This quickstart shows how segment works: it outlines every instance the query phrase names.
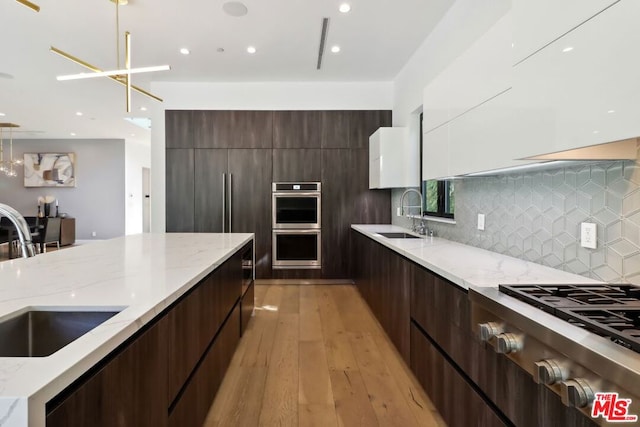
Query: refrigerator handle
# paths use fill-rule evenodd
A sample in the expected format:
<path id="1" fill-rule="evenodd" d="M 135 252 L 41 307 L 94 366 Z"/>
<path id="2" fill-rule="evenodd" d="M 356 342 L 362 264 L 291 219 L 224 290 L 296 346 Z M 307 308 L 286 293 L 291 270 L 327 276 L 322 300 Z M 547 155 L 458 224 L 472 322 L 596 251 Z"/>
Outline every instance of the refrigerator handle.
<path id="1" fill-rule="evenodd" d="M 222 230 L 223 234 L 226 230 L 225 231 L 226 221 L 226 186 L 227 188 L 226 179 L 226 173 L 222 173 Z"/>
<path id="2" fill-rule="evenodd" d="M 232 202 L 233 193 L 232 186 L 232 175 L 233 174 L 229 173 L 228 186 L 229 184 L 228 198 L 229 202 L 228 221 L 228 230 L 227 230 L 230 234 L 232 231 L 232 211 L 233 213 Z"/>

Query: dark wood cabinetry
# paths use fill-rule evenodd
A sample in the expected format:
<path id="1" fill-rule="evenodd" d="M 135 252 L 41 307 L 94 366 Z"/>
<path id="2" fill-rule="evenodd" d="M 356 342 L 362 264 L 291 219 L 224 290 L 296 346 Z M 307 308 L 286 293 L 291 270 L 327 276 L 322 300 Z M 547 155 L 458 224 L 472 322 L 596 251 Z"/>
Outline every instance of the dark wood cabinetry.
<path id="1" fill-rule="evenodd" d="M 492 426 L 513 425 L 529 427 L 544 426 L 568 426 L 585 427 L 595 424 L 576 409 L 565 407 L 553 392 L 534 383 L 530 375 L 509 359 L 478 339 L 471 327 L 471 308 L 466 290 L 403 257 L 392 250 L 354 230 L 352 234 L 354 257 L 354 276 L 358 289 L 401 354 L 405 355 L 405 349 L 409 348 L 411 368 L 447 424 L 453 426 Z M 411 336 L 407 344 L 399 338 L 407 333 Z M 409 310 L 411 316 L 401 315 Z"/>
<path id="2" fill-rule="evenodd" d="M 194 230 L 194 149 L 166 149 L 166 227 L 167 231 L 178 232 L 188 232 Z"/>
<path id="3" fill-rule="evenodd" d="M 273 182 L 321 182 L 322 178 L 322 149 L 273 149 Z"/>
<path id="4" fill-rule="evenodd" d="M 243 274 L 243 258 L 252 258 L 253 242 L 250 242 L 171 306 L 154 321 L 115 350 L 95 367 L 47 404 L 46 427 L 115 426 L 149 427 L 164 426 L 201 426 L 204 420 L 240 339 L 241 297 Z M 247 292 L 242 299 L 244 307 L 253 307 L 253 292 Z"/>
<path id="5" fill-rule="evenodd" d="M 321 115 L 321 111 L 274 111 L 273 141 L 273 148 L 320 148 L 320 137 Z"/>
<path id="6" fill-rule="evenodd" d="M 163 354 L 166 347 L 165 321 L 161 320 L 148 329 L 89 378 L 72 393 L 57 405 L 47 405 L 47 413 L 46 423 L 47 427 L 80 427 L 93 426 L 97 427 L 126 426 L 154 427 L 167 425 L 166 410 L 166 359 Z"/>
<path id="7" fill-rule="evenodd" d="M 368 138 L 378 127 L 391 125 L 391 111 L 166 111 L 167 139 L 166 232 L 222 232 L 223 174 L 231 174 L 233 193 L 231 203 L 233 208 L 231 229 L 235 232 L 252 232 L 256 234 L 256 257 L 257 278 L 318 278 L 343 279 L 351 277 L 349 231 L 352 223 L 387 223 L 391 221 L 390 190 L 368 190 Z M 323 194 L 322 209 L 322 270 L 271 270 L 271 181 L 321 181 Z"/>
<path id="8" fill-rule="evenodd" d="M 356 232 L 353 236 L 354 250 L 357 268 L 355 275 L 355 279 L 358 289 L 385 331 L 408 365 L 410 358 L 410 334 L 409 330 L 410 314 L 409 302 L 411 263 L 383 246 Z"/>
<path id="9" fill-rule="evenodd" d="M 411 368 L 438 410 L 440 414 L 449 427 L 464 427 L 471 426 L 482 427 L 507 426 L 511 424 L 496 414 L 482 397 L 446 359 L 443 355 L 425 335 L 415 325 L 411 324 Z"/>

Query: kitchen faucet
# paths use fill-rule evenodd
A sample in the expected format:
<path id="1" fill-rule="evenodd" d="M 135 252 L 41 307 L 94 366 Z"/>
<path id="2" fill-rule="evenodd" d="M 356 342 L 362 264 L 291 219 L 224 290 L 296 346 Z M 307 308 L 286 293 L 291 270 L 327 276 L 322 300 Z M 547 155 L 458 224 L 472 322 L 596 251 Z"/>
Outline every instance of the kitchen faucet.
<path id="1" fill-rule="evenodd" d="M 415 216 L 412 217 L 412 231 L 417 232 L 422 235 L 426 234 L 426 229 L 422 215 L 423 198 L 421 192 L 412 188 L 408 188 L 410 189 L 405 190 L 401 196 L 400 201 L 401 214 L 405 215 L 404 211 L 405 207 L 409 209 L 412 208 L 419 208 L 420 222 L 420 226 L 417 227 L 415 223 Z M 405 196 L 411 192 L 416 193 L 419 197 L 420 202 L 419 206 L 404 206 L 404 200 Z M 408 212 L 406 216 L 410 216 Z"/>
<path id="2" fill-rule="evenodd" d="M 22 256 L 25 258 L 36 256 L 35 247 L 32 242 L 30 229 L 26 221 L 22 215 L 10 206 L 0 203 L 0 216 L 6 216 L 13 224 L 17 231 L 22 251 Z"/>

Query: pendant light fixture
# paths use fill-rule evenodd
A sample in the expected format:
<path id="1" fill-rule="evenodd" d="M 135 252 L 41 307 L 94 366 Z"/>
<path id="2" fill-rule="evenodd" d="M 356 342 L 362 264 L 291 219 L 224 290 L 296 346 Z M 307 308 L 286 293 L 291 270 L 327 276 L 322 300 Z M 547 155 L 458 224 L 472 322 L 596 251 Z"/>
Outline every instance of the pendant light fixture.
<path id="1" fill-rule="evenodd" d="M 0 123 L 0 173 L 4 173 L 8 177 L 17 177 L 16 166 L 21 166 L 24 162 L 20 159 L 13 159 L 13 128 L 19 127 L 19 125 L 11 123 Z M 9 159 L 7 160 L 4 159 L 4 138 L 3 131 L 8 128 L 9 130 Z"/>
<path id="2" fill-rule="evenodd" d="M 119 4 L 127 4 L 121 0 L 110 0 L 115 3 L 116 11 L 116 39 L 117 65 L 115 70 L 105 71 L 59 49 L 52 46 L 50 48 L 51 51 L 65 58 L 90 70 L 90 72 L 69 75 L 57 76 L 57 80 L 61 81 L 101 77 L 107 77 L 116 82 L 126 86 L 126 112 L 131 112 L 131 91 L 133 90 L 158 101 L 162 102 L 161 98 L 131 84 L 131 74 L 170 70 L 170 65 L 165 65 L 135 68 L 131 68 L 131 35 L 127 30 L 125 33 L 125 52 L 124 67 L 121 67 L 120 62 L 119 23 Z"/>

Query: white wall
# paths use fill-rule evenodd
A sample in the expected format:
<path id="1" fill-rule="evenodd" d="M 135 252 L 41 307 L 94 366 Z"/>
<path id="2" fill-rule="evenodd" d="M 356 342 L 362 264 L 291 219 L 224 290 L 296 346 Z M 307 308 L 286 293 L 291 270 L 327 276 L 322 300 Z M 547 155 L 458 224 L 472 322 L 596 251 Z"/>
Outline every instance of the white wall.
<path id="1" fill-rule="evenodd" d="M 165 232 L 165 144 L 164 113 L 165 109 L 255 110 L 348 110 L 391 109 L 393 105 L 393 82 L 369 82 L 355 83 L 345 82 L 323 83 L 298 82 L 248 83 L 201 83 L 155 82 L 151 84 L 151 91 L 164 99 L 164 104 L 154 103 L 151 112 L 152 123 L 151 144 L 151 192 L 152 232 Z"/>
<path id="2" fill-rule="evenodd" d="M 54 152 L 74 152 L 76 156 L 76 188 L 24 188 L 23 167 L 18 167 L 18 176 L 14 178 L 0 176 L 0 202 L 10 205 L 26 216 L 36 216 L 38 197 L 50 195 L 58 199 L 60 212 L 76 218 L 76 238 L 80 240 L 105 239 L 121 236 L 125 233 L 125 200 L 123 196 L 125 189 L 125 144 L 123 139 L 72 139 L 68 140 L 40 139 L 19 139 L 13 141 L 15 158 L 23 158 L 23 153 Z M 96 237 L 92 236 L 92 232 L 96 232 Z"/>
<path id="3" fill-rule="evenodd" d="M 511 0 L 503 0 L 481 1 L 475 0 L 457 0 L 430 34 L 412 56 L 394 80 L 393 119 L 393 126 L 415 126 L 415 119 L 411 115 L 421 111 L 423 93 L 424 87 L 439 74 L 461 54 L 478 38 L 491 28 L 511 7 Z"/>
<path id="4" fill-rule="evenodd" d="M 142 190 L 142 167 L 150 168 L 151 162 L 150 151 L 150 145 L 128 141 L 125 144 L 125 233 L 128 235 L 142 233 L 142 211 L 144 196 Z"/>

